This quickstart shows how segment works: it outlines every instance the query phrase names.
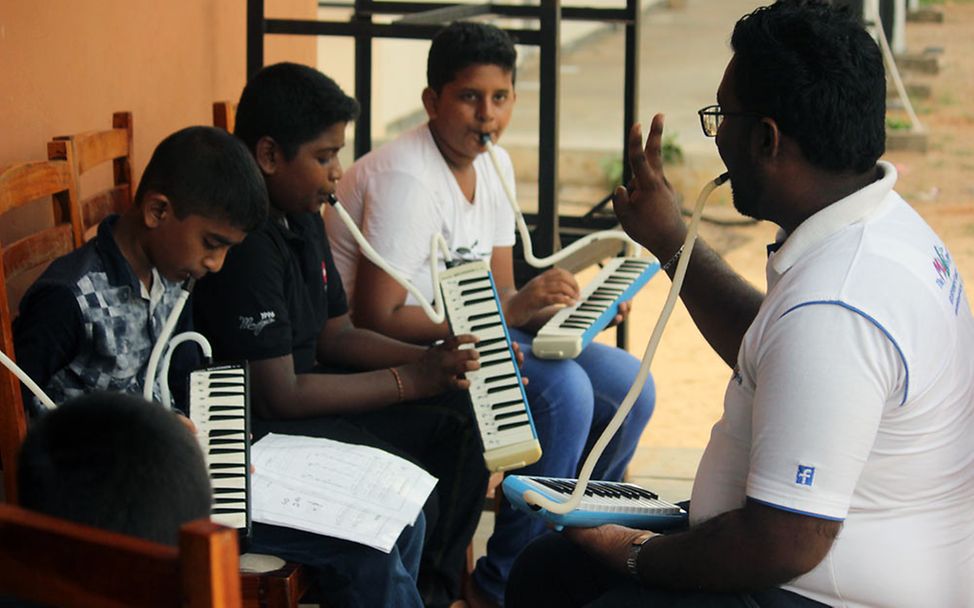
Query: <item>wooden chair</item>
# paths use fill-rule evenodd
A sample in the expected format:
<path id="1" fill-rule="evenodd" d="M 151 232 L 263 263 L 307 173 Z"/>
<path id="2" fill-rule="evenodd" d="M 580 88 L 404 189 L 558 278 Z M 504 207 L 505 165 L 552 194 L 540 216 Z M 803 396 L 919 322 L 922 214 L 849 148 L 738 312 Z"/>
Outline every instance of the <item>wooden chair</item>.
<path id="1" fill-rule="evenodd" d="M 46 196 L 52 196 L 54 205 L 54 226 L 0 247 L 0 350 L 15 360 L 11 327 L 14 315 L 9 302 L 7 290 L 8 282 L 72 250 L 84 243 L 80 206 L 77 199 L 76 186 L 77 165 L 73 164 L 76 141 L 98 141 L 87 137 L 75 136 L 76 140 L 60 138 L 49 143 L 49 151 L 57 160 L 33 162 L 0 167 L 0 219 L 9 211 Z M 7 502 L 16 503 L 17 490 L 15 473 L 17 453 L 26 433 L 26 423 L 19 380 L 0 364 L 0 458 L 4 471 L 4 490 Z M 297 608 L 300 597 L 312 586 L 307 569 L 297 564 L 286 564 L 283 568 L 263 574 L 243 574 L 243 605 L 248 608 Z M 115 200 L 120 189 L 117 185 L 107 196 Z M 104 605 L 90 602 L 86 605 Z"/>
<path id="2" fill-rule="evenodd" d="M 313 588 L 314 583 L 307 568 L 300 564 L 288 562 L 279 569 L 265 572 L 241 572 L 241 577 L 244 608 L 297 608 L 302 597 Z"/>
<path id="3" fill-rule="evenodd" d="M 212 107 L 213 119 L 213 126 L 221 128 L 233 134 L 235 122 L 236 103 L 227 101 L 214 102 Z"/>
<path id="4" fill-rule="evenodd" d="M 74 180 L 69 156 L 67 160 L 30 162 L 0 167 L 0 219 L 8 213 L 29 203 L 48 196 L 52 196 L 54 225 L 0 247 L 0 350 L 15 360 L 11 327 L 14 314 L 11 308 L 7 290 L 10 281 L 44 265 L 59 256 L 68 253 L 82 241 L 81 226 Z M 26 431 L 26 424 L 19 380 L 3 366 L 0 366 L 0 457 L 4 470 L 4 484 L 7 502 L 16 502 L 16 455 Z"/>
<path id="5" fill-rule="evenodd" d="M 236 608 L 241 606 L 241 586 L 238 567 L 237 532 L 201 519 L 182 526 L 178 548 L 172 547 L 47 516 L 9 505 L 0 505 L 0 594 L 47 605 L 69 608 L 119 607 L 126 606 L 145 608 L 209 607 Z"/>
<path id="6" fill-rule="evenodd" d="M 85 132 L 77 134 L 57 137 L 48 144 L 48 157 L 52 160 L 63 160 L 74 159 L 71 163 L 75 181 L 81 191 L 81 177 L 90 170 L 110 160 L 113 166 L 113 186 L 90 195 L 83 193 L 79 194 L 83 230 L 86 241 L 93 238 L 102 219 L 113 213 L 121 213 L 132 204 L 134 192 L 131 164 L 133 145 L 133 122 L 131 112 L 115 112 L 113 116 L 111 129 Z"/>

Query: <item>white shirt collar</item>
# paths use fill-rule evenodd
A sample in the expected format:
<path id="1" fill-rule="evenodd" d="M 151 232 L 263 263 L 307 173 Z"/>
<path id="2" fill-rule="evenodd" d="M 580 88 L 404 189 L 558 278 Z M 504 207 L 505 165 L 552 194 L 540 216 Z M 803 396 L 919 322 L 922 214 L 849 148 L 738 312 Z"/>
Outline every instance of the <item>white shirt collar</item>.
<path id="1" fill-rule="evenodd" d="M 165 289 L 162 279 L 156 268 L 151 269 L 152 282 L 151 289 L 147 289 L 145 285 L 140 280 L 141 292 L 141 297 L 149 302 L 150 317 L 156 306 L 162 299 Z"/>
<path id="2" fill-rule="evenodd" d="M 877 211 L 893 188 L 897 179 L 897 171 L 893 165 L 885 161 L 879 161 L 877 165 L 883 174 L 882 178 L 819 211 L 804 221 L 789 235 L 780 230 L 776 241 L 781 244 L 769 261 L 771 267 L 779 276 L 785 272 L 811 248 L 844 227 L 862 221 Z"/>

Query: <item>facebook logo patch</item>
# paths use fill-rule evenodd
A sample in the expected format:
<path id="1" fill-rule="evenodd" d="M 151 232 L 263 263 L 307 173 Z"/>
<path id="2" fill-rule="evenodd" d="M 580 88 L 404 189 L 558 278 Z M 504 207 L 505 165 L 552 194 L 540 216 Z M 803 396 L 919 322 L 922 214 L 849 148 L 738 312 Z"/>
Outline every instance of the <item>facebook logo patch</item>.
<path id="1" fill-rule="evenodd" d="M 815 468 L 810 466 L 798 465 L 795 483 L 801 485 L 812 486 L 815 472 Z"/>

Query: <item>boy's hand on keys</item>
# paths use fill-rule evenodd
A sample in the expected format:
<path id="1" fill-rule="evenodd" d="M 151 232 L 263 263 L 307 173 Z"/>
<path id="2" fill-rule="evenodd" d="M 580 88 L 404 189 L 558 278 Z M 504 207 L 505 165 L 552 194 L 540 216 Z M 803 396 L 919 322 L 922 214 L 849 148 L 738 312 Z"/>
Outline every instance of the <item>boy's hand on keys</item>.
<path id="1" fill-rule="evenodd" d="M 464 345 L 477 343 L 476 335 L 464 334 L 459 336 L 452 336 L 429 348 L 419 360 L 402 367 L 407 397 L 413 399 L 435 395 L 452 390 L 466 390 L 470 383 L 463 376 L 466 372 L 480 369 L 479 354 L 473 347 L 460 348 Z"/>
<path id="2" fill-rule="evenodd" d="M 570 272 L 559 268 L 551 268 L 543 273 L 533 278 L 513 295 L 505 304 L 503 313 L 509 326 L 516 327 L 522 327 L 529 323 L 534 315 L 543 309 L 552 305 L 567 306 L 574 304 L 580 295 L 579 287 L 575 278 Z"/>
<path id="3" fill-rule="evenodd" d="M 512 340 L 511 344 L 515 357 L 518 368 L 523 371 L 524 361 L 524 355 L 522 351 L 519 343 Z M 528 378 L 522 375 L 522 384 L 526 386 L 528 383 Z"/>

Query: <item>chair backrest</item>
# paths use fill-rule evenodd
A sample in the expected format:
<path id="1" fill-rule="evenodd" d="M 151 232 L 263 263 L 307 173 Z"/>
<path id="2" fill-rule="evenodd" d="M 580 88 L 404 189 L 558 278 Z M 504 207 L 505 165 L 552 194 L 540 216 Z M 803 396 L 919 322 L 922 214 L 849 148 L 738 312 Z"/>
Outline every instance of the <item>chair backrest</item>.
<path id="1" fill-rule="evenodd" d="M 203 519 L 188 523 L 181 528 L 178 548 L 172 547 L 47 516 L 9 505 L 0 505 L 0 594 L 42 604 L 70 608 L 138 606 L 143 607 L 218 607 L 236 608 L 241 606 L 237 532 Z"/>
<path id="2" fill-rule="evenodd" d="M 83 231 L 87 241 L 95 235 L 97 225 L 109 214 L 122 212 L 132 205 L 134 190 L 132 179 L 133 120 L 131 112 L 115 112 L 113 117 L 111 129 L 55 137 L 48 145 L 48 157 L 52 160 L 66 160 L 73 157 L 72 168 L 80 192 L 81 176 L 111 159 L 113 166 L 113 186 L 90 194 L 83 192 L 79 193 Z"/>
<path id="3" fill-rule="evenodd" d="M 8 285 L 18 277 L 47 264 L 52 260 L 73 250 L 81 241 L 81 224 L 74 179 L 69 160 L 29 162 L 0 167 L 0 219 L 13 210 L 44 197 L 52 196 L 54 225 L 0 247 L 0 349 L 15 361 L 11 326 L 14 314 L 8 295 Z M 7 500 L 13 502 L 16 497 L 15 473 L 16 469 L 16 454 L 26 432 L 26 425 L 19 380 L 3 366 L 0 366 L 0 461 L 4 469 L 4 484 Z"/>
<path id="4" fill-rule="evenodd" d="M 228 101 L 213 102 L 213 125 L 232 133 L 235 126 L 235 121 L 236 103 Z"/>

